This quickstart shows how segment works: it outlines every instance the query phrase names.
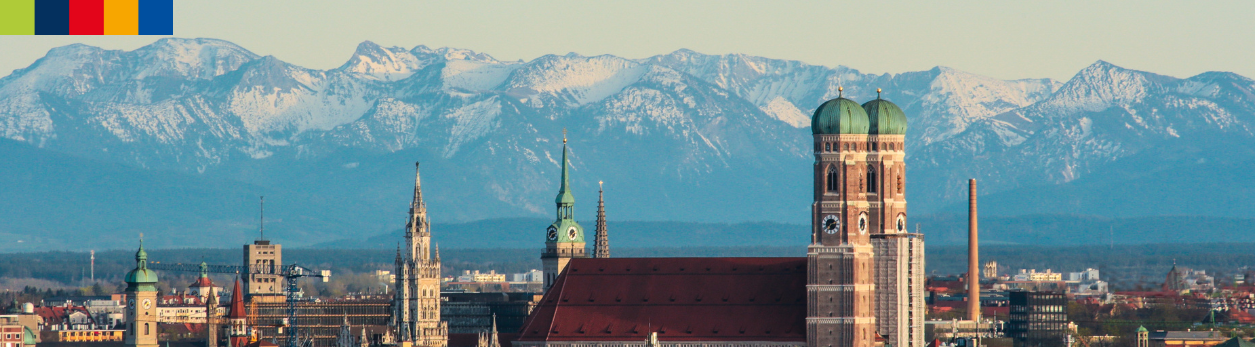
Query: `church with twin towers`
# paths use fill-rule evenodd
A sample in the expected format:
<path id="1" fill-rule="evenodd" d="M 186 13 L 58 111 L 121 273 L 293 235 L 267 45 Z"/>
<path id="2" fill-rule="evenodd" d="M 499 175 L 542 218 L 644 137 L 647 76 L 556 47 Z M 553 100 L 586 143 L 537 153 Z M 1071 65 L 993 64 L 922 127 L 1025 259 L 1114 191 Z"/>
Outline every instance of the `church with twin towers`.
<path id="1" fill-rule="evenodd" d="M 534 230 L 543 229 L 544 247 L 539 256 L 543 269 L 543 291 L 520 328 L 500 345 L 512 347 L 607 347 L 611 346 L 726 347 L 802 346 L 809 347 L 924 347 L 924 236 L 910 231 L 907 222 L 906 184 L 907 116 L 897 105 L 880 97 L 861 103 L 848 99 L 840 88 L 837 97 L 820 105 L 812 115 L 813 171 L 810 240 L 804 257 L 726 257 L 610 258 L 603 194 L 599 192 L 593 248 L 590 255 L 582 224 L 577 223 L 565 132 L 553 223 Z M 440 316 L 441 259 L 433 242 L 416 163 L 415 186 L 404 237 L 406 246 L 398 251 L 392 328 L 396 345 L 448 347 L 449 329 Z"/>

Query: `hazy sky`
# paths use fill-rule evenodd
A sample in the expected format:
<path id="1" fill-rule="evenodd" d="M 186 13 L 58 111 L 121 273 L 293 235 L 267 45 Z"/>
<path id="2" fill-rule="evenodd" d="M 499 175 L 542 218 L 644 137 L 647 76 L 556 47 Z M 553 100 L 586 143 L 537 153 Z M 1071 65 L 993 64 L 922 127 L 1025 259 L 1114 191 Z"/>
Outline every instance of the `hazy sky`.
<path id="1" fill-rule="evenodd" d="M 685 48 L 708 54 L 742 53 L 830 66 L 843 65 L 871 73 L 895 73 L 928 69 L 939 65 L 1004 79 L 1048 77 L 1065 80 L 1084 67 L 1100 59 L 1129 68 L 1182 77 L 1213 70 L 1230 71 L 1255 78 L 1255 1 L 920 1 L 916 2 L 756 1 L 439 1 L 193 1 L 175 0 L 174 33 L 180 37 L 210 37 L 232 41 L 256 53 L 310 68 L 326 69 L 343 65 L 357 44 L 367 39 L 385 46 L 452 46 L 487 53 L 501 60 L 529 60 L 545 54 L 615 55 L 637 59 Z M 150 36 L 102 37 L 0 36 L 0 76 L 29 65 L 53 47 L 79 42 L 114 49 L 134 49 L 158 39 Z"/>

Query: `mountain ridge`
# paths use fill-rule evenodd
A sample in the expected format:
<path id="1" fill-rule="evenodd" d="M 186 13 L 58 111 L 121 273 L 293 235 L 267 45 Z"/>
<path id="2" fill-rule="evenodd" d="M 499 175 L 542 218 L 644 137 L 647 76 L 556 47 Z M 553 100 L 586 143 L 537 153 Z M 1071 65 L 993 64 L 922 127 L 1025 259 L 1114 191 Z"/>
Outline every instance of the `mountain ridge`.
<path id="1" fill-rule="evenodd" d="M 1125 173 L 1162 166 L 1185 171 L 1187 160 L 1148 160 L 1144 152 L 1196 146 L 1223 134 L 1233 148 L 1250 149 L 1255 119 L 1255 81 L 1232 73 L 1210 72 L 1182 79 L 1124 68 L 1100 60 L 1063 82 L 1046 79 L 1000 80 L 945 67 L 893 74 L 865 74 L 846 66 L 831 67 L 740 54 L 708 55 L 684 49 L 637 60 L 608 55 L 550 54 L 528 61 L 499 61 L 488 54 L 459 48 L 387 47 L 363 41 L 339 68 L 311 70 L 221 40 L 166 38 L 132 51 L 107 50 L 79 44 L 55 48 L 30 66 L 0 79 L 0 136 L 45 150 L 148 170 L 166 170 L 294 194 L 313 201 L 340 201 L 356 213 L 372 216 L 403 214 L 410 165 L 421 160 L 431 186 L 430 205 L 441 220 L 460 221 L 549 215 L 563 131 L 569 132 L 573 187 L 583 200 L 593 195 L 598 181 L 608 182 L 608 203 L 638 219 L 696 222 L 806 222 L 810 191 L 808 117 L 816 105 L 839 94 L 862 101 L 879 97 L 894 101 L 908 114 L 908 197 L 913 215 L 947 212 L 966 197 L 961 181 L 978 177 L 984 196 L 1083 182 L 1098 194 L 1121 191 L 1120 181 L 1086 180 L 1108 170 Z M 1144 181 L 1182 185 L 1212 181 L 1245 187 L 1250 182 L 1227 176 L 1247 164 L 1213 159 L 1217 166 L 1179 181 Z M 320 240 L 358 231 L 337 222 L 298 228 Z M 1112 215 L 1135 216 L 1153 214 L 1152 201 L 1111 209 Z M 1223 208 L 1203 195 L 1199 212 L 1222 211 L 1229 217 L 1249 218 L 1252 213 Z M 1006 200 L 1007 211 L 1030 212 L 1031 201 Z M 310 202 L 303 214 L 313 220 L 330 207 Z M 360 227 L 378 231 L 386 222 L 362 221 Z M 1037 197 L 1074 201 L 1075 193 Z M 31 221 L 55 218 L 52 214 L 34 214 Z M 213 217 L 239 225 L 240 217 Z"/>

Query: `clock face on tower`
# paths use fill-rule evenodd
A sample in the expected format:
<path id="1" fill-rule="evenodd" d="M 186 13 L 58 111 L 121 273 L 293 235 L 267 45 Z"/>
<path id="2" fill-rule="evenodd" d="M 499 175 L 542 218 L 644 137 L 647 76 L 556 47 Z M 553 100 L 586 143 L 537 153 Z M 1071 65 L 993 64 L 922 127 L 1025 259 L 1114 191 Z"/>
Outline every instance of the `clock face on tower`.
<path id="1" fill-rule="evenodd" d="M 147 299 L 144 299 L 142 302 L 142 307 L 147 310 L 151 308 L 152 304 L 151 300 Z"/>
<path id="2" fill-rule="evenodd" d="M 575 240 L 578 233 L 577 229 L 573 226 L 572 226 L 567 230 L 567 235 L 569 240 Z"/>
<path id="3" fill-rule="evenodd" d="M 830 234 L 834 234 L 838 232 L 840 228 L 840 221 L 837 216 L 833 215 L 827 215 L 822 222 L 822 228 L 825 233 Z"/>
<path id="4" fill-rule="evenodd" d="M 859 234 L 865 234 L 867 230 L 868 225 L 867 217 L 867 213 L 863 211 L 860 215 L 858 219 L 858 230 Z"/>
<path id="5" fill-rule="evenodd" d="M 547 230 L 547 236 L 548 240 L 556 240 L 558 235 L 557 230 L 555 226 L 549 226 Z"/>
<path id="6" fill-rule="evenodd" d="M 895 227 L 895 228 L 898 233 L 904 233 L 906 228 L 905 221 L 905 216 L 901 214 L 899 214 L 896 220 Z"/>

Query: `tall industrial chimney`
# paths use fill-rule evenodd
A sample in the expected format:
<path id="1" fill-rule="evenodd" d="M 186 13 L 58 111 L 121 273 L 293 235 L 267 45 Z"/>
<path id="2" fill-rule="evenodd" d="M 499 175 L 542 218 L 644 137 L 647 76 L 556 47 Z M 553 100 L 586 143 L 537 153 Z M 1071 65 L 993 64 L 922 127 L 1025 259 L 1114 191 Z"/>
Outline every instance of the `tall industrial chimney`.
<path id="1" fill-rule="evenodd" d="M 968 259 L 969 263 L 967 276 L 968 288 L 968 315 L 970 320 L 978 324 L 981 316 L 980 305 L 980 286 L 978 232 L 977 207 L 977 191 L 975 179 L 969 179 L 969 255 Z"/>

